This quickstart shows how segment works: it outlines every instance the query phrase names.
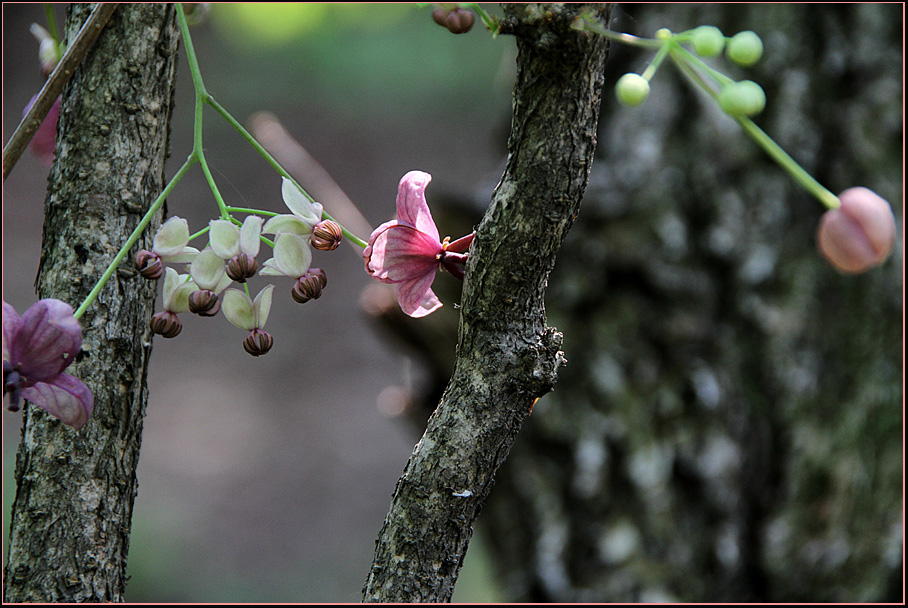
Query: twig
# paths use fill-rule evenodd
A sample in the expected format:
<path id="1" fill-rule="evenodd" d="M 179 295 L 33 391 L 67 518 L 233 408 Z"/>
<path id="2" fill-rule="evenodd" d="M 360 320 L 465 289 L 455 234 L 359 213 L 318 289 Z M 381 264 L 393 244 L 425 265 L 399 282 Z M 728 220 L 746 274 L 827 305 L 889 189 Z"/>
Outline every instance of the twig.
<path id="1" fill-rule="evenodd" d="M 2 166 L 2 179 L 5 180 L 19 159 L 59 95 L 87 54 L 117 8 L 116 3 L 99 3 L 94 9 L 39 93 L 34 103 L 17 127 L 3 151 Z"/>

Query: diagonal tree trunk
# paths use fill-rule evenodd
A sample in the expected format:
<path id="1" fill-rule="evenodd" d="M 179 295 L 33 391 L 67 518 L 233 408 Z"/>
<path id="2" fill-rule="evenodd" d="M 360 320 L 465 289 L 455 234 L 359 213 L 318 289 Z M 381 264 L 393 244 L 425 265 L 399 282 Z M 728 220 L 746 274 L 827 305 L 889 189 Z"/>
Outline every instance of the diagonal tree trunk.
<path id="1" fill-rule="evenodd" d="M 484 219 L 477 228 L 467 269 L 455 368 L 447 388 L 394 491 L 391 507 L 379 536 L 374 561 L 363 594 L 367 601 L 396 602 L 430 602 L 449 601 L 472 531 L 472 526 L 492 486 L 494 473 L 505 458 L 523 422 L 537 398 L 551 390 L 562 361 L 561 334 L 546 325 L 544 301 L 546 281 L 559 248 L 579 210 L 596 145 L 596 132 L 607 45 L 603 38 L 572 30 L 569 26 L 586 5 L 506 5 L 503 31 L 515 34 L 518 46 L 518 70 L 507 167 Z M 598 5 L 600 17 L 608 19 L 608 6 Z"/>
<path id="2" fill-rule="evenodd" d="M 132 511 L 137 488 L 136 472 L 147 394 L 146 377 L 152 339 L 147 324 L 153 309 L 155 286 L 129 270 L 116 273 L 83 318 L 83 356 L 70 368 L 95 393 L 95 411 L 86 426 L 77 433 L 34 406 L 24 409 L 22 435 L 15 471 L 17 490 L 11 520 L 9 553 L 4 580 L 4 597 L 9 602 L 123 602 Z M 118 9 L 64 92 L 54 167 L 49 179 L 41 263 L 37 283 L 40 298 L 55 297 L 78 307 L 163 187 L 179 36 L 172 4 L 123 4 Z M 65 35 L 71 40 L 93 6 L 76 3 L 69 8 Z M 150 248 L 150 238 L 136 246 Z M 160 217 L 147 233 L 153 234 Z"/>

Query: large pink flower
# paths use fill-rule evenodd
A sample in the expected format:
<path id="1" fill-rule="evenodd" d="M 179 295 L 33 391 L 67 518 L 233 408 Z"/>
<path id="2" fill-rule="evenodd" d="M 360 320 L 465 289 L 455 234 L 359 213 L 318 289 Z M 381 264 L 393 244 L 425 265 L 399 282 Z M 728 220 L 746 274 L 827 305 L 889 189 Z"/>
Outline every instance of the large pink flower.
<path id="1" fill-rule="evenodd" d="M 4 396 L 9 395 L 9 410 L 18 411 L 20 395 L 75 429 L 81 428 L 93 411 L 93 394 L 79 379 L 63 372 L 75 359 L 81 349 L 81 329 L 69 304 L 53 299 L 43 299 L 34 304 L 20 317 L 11 306 L 4 301 L 2 307 Z"/>
<path id="2" fill-rule="evenodd" d="M 411 171 L 401 179 L 397 197 L 397 219 L 384 223 L 373 232 L 364 251 L 365 269 L 371 276 L 382 282 L 396 284 L 399 304 L 406 314 L 413 317 L 422 317 L 440 308 L 442 304 L 431 289 L 437 269 L 443 268 L 462 280 L 464 275 L 462 267 L 468 257 L 463 253 L 474 239 L 472 234 L 450 243 L 448 237 L 442 243 L 425 198 L 425 190 L 432 176 L 421 171 Z"/>

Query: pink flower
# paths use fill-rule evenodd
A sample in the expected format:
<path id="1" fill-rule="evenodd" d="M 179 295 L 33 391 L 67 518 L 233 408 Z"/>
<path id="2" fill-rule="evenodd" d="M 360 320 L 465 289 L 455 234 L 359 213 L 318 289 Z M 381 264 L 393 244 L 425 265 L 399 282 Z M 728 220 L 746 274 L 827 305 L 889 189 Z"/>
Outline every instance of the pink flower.
<path id="1" fill-rule="evenodd" d="M 57 130 L 57 124 L 60 112 L 60 98 L 58 98 L 51 107 L 43 121 L 33 136 L 28 148 L 37 156 L 41 163 L 49 168 L 53 163 Z M 27 113 L 37 99 L 37 94 L 30 101 L 23 112 L 23 116 Z"/>
<path id="2" fill-rule="evenodd" d="M 12 307 L 4 301 L 2 305 L 4 396 L 10 394 L 9 411 L 18 411 L 21 396 L 77 430 L 85 424 L 93 409 L 93 394 L 78 378 L 61 372 L 70 365 L 81 350 L 81 329 L 69 304 L 53 299 L 43 299 L 34 304 L 20 317 Z"/>
<path id="3" fill-rule="evenodd" d="M 466 262 L 467 254 L 463 253 L 470 245 L 473 239 L 473 233 L 451 243 L 447 237 L 442 243 L 425 198 L 425 190 L 432 176 L 421 171 L 411 171 L 401 178 L 397 198 L 397 219 L 384 223 L 373 232 L 363 253 L 367 273 L 381 282 L 396 284 L 399 304 L 406 314 L 413 317 L 422 317 L 440 308 L 442 304 L 431 289 L 437 269 L 444 268 L 460 279 L 465 275 L 462 266 Z"/>
<path id="4" fill-rule="evenodd" d="M 861 187 L 855 187 L 842 192 L 838 197 L 841 204 L 839 208 L 827 211 L 821 219 L 817 238 L 819 250 L 833 266 L 844 273 L 861 273 L 885 261 L 893 248 L 896 232 L 895 220 L 889 203 L 871 190 Z"/>

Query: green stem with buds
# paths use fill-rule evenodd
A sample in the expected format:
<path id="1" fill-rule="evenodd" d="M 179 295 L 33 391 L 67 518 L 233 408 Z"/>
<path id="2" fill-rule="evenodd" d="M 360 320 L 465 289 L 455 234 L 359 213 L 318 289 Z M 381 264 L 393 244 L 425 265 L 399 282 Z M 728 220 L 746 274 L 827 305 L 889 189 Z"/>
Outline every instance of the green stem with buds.
<path id="1" fill-rule="evenodd" d="M 686 41 L 694 30 L 674 34 L 667 30 L 657 31 L 657 39 L 647 39 L 611 31 L 593 20 L 589 15 L 577 20 L 572 27 L 596 33 L 629 45 L 645 48 L 658 48 L 657 55 L 642 75 L 648 82 L 667 54 L 682 73 L 694 84 L 702 89 L 718 102 L 719 92 L 704 79 L 703 72 L 721 88 L 736 81 L 726 75 L 711 67 L 681 46 L 680 42 Z M 834 209 L 840 206 L 839 198 L 823 186 L 806 171 L 769 136 L 750 119 L 743 116 L 732 116 L 741 126 L 744 131 L 781 167 L 802 187 L 815 197 L 828 209 Z"/>
<path id="2" fill-rule="evenodd" d="M 800 185 L 829 209 L 834 209 L 840 206 L 839 198 L 823 186 L 806 171 L 767 134 L 747 117 L 733 117 L 741 126 L 744 131 L 781 167 Z M 718 100 L 718 94 L 702 77 L 689 59 L 695 59 L 688 51 L 679 48 L 681 52 L 672 52 L 671 57 L 682 73 L 686 76 L 695 84 L 707 92 L 713 99 Z M 720 82 L 724 79 L 733 82 L 727 77 L 716 72 L 723 78 L 717 78 Z M 710 74 L 715 78 L 714 71 L 710 67 Z M 696 63 L 703 64 L 698 59 Z"/>

